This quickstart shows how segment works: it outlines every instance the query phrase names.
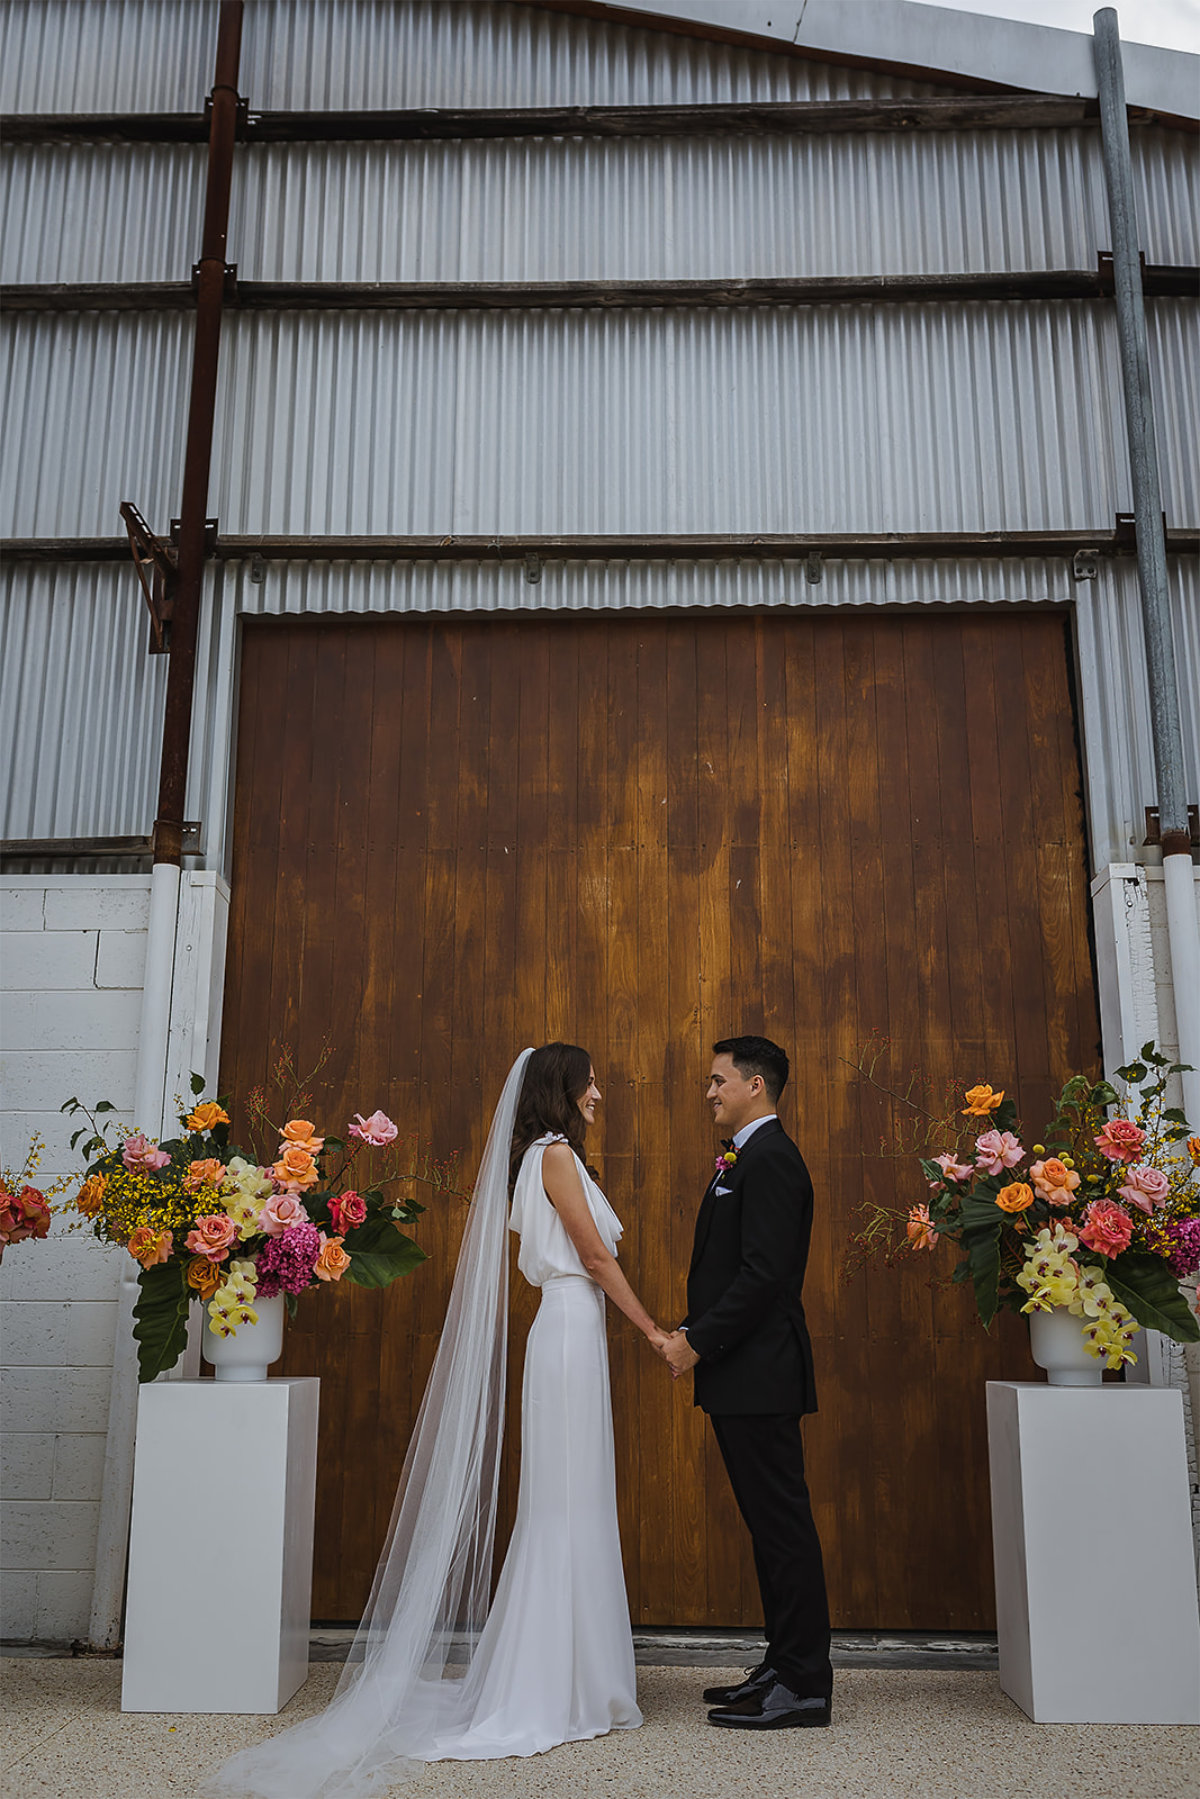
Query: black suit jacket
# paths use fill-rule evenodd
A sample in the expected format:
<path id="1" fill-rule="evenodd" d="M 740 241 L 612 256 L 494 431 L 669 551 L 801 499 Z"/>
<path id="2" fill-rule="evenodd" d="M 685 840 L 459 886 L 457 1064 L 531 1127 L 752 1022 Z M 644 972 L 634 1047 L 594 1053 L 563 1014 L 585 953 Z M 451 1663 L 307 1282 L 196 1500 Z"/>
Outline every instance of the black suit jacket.
<path id="1" fill-rule="evenodd" d="M 776 1118 L 761 1125 L 744 1145 L 733 1168 L 710 1182 L 699 1211 L 687 1287 L 689 1343 L 701 1358 L 694 1370 L 694 1402 L 710 1414 L 805 1414 L 817 1410 L 812 1351 L 801 1300 L 812 1226 L 814 1190 L 801 1154 Z M 718 1196 L 717 1185 L 729 1190 Z"/>

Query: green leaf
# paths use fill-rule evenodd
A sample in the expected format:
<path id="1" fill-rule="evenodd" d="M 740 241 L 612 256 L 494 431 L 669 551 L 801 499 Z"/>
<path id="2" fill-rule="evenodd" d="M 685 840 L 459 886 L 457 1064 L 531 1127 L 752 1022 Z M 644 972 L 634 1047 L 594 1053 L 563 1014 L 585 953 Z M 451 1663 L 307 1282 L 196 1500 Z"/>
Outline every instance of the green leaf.
<path id="1" fill-rule="evenodd" d="M 365 1288 L 382 1288 L 412 1271 L 428 1258 L 425 1251 L 410 1239 L 395 1231 L 397 1250 L 391 1253 L 365 1252 L 354 1253 L 343 1279 Z"/>
<path id="2" fill-rule="evenodd" d="M 361 1252 L 389 1251 L 393 1243 L 407 1241 L 396 1229 L 394 1222 L 386 1214 L 368 1217 L 364 1223 L 348 1232 L 343 1240 L 347 1253 L 354 1255 Z"/>
<path id="3" fill-rule="evenodd" d="M 1126 1251 L 1106 1264 L 1105 1279 L 1114 1295 L 1144 1328 L 1155 1329 L 1177 1342 L 1200 1342 L 1200 1324 L 1179 1289 L 1177 1280 L 1158 1257 L 1142 1252 Z"/>
<path id="4" fill-rule="evenodd" d="M 197 1097 L 201 1096 L 204 1091 L 206 1083 L 205 1078 L 202 1074 L 193 1071 L 190 1078 L 190 1089 L 193 1095 Z"/>
<path id="5" fill-rule="evenodd" d="M 114 1112 L 116 1109 L 114 1104 L 106 1100 L 102 1100 L 97 1102 L 94 1109 L 97 1114 L 104 1113 Z"/>
<path id="6" fill-rule="evenodd" d="M 298 1295 L 289 1291 L 284 1291 L 285 1306 L 289 1319 L 294 1320 L 297 1314 L 298 1308 Z"/>
<path id="7" fill-rule="evenodd" d="M 139 1381 L 146 1382 L 174 1366 L 186 1345 L 189 1296 L 184 1265 L 179 1262 L 168 1262 L 143 1271 L 138 1280 L 140 1295 L 134 1309 L 134 1336 L 138 1343 Z"/>
<path id="8" fill-rule="evenodd" d="M 1146 1078 L 1147 1070 L 1145 1066 L 1139 1063 L 1133 1063 L 1120 1067 L 1115 1072 L 1118 1078 L 1130 1085 L 1138 1085 Z"/>
<path id="9" fill-rule="evenodd" d="M 990 1327 L 999 1305 L 1000 1256 L 999 1249 L 1001 1225 L 998 1221 L 993 1227 L 966 1231 L 965 1236 L 968 1262 L 980 1318 L 986 1329 Z"/>
<path id="10" fill-rule="evenodd" d="M 85 1127 L 81 1127 L 72 1134 L 70 1141 L 70 1148 L 74 1150 L 79 1140 L 84 1134 Z"/>
<path id="11" fill-rule="evenodd" d="M 1107 1081 L 1102 1081 L 1091 1089 L 1090 1100 L 1092 1105 L 1101 1108 L 1118 1103 L 1119 1097 L 1114 1088 Z"/>
<path id="12" fill-rule="evenodd" d="M 59 1109 L 62 1112 L 74 1111 L 80 1109 L 80 1103 L 77 1098 L 73 1097 L 63 1102 Z"/>
<path id="13" fill-rule="evenodd" d="M 324 1145 L 325 1149 L 337 1152 L 343 1152 L 346 1148 L 346 1144 L 344 1140 L 333 1136 L 326 1136 L 324 1139 Z"/>
<path id="14" fill-rule="evenodd" d="M 1182 1126 L 1186 1126 L 1188 1122 L 1186 1114 L 1181 1110 L 1177 1108 L 1170 1108 L 1164 1110 L 1162 1114 L 1163 1119 Z"/>
<path id="15" fill-rule="evenodd" d="M 971 1271 L 969 1262 L 964 1259 L 957 1264 L 950 1278 L 951 1284 L 958 1284 L 970 1278 Z"/>
<path id="16" fill-rule="evenodd" d="M 1166 1058 L 1160 1055 L 1156 1050 L 1153 1039 L 1142 1046 L 1140 1053 L 1143 1060 L 1161 1066 L 1165 1064 Z"/>

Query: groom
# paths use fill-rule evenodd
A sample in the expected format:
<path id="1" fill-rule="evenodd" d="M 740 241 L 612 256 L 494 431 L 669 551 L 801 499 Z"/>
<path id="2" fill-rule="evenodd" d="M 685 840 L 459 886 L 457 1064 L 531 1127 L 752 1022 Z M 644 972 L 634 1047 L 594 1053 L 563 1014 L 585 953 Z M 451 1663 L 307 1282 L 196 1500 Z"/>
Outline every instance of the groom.
<path id="1" fill-rule="evenodd" d="M 711 1420 L 736 1500 L 751 1537 L 765 1618 L 767 1657 L 738 1687 L 706 1689 L 710 1723 L 734 1729 L 765 1730 L 829 1725 L 831 1704 L 830 1628 L 821 1551 L 805 1478 L 800 1417 L 817 1409 L 811 1350 L 801 1298 L 813 1216 L 812 1184 L 800 1153 L 777 1119 L 776 1107 L 790 1070 L 786 1053 L 767 1038 L 745 1035 L 716 1042 L 706 1096 L 724 1147 L 700 1207 L 687 1286 L 688 1316 L 662 1350 L 675 1375 L 694 1368 L 694 1398 Z"/>

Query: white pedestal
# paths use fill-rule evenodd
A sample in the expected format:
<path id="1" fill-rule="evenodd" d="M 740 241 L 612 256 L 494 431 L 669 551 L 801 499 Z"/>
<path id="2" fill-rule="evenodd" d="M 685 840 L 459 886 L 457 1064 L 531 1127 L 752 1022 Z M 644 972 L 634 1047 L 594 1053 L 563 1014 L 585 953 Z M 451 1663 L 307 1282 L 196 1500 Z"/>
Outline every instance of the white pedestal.
<path id="1" fill-rule="evenodd" d="M 270 1714 L 282 1708 L 307 1677 L 312 1568 L 319 1380 L 310 1377 L 240 1384 L 203 1379 L 147 1384 L 139 1392 L 121 1709 L 134 1712 Z"/>
<path id="2" fill-rule="evenodd" d="M 1040 1384 L 1000 1382 L 986 1386 L 1001 1688 L 1038 1723 L 1200 1724 L 1200 1634 L 1182 1399 L 1176 1390 L 1113 1383 L 1098 1388 L 1058 1388 Z"/>

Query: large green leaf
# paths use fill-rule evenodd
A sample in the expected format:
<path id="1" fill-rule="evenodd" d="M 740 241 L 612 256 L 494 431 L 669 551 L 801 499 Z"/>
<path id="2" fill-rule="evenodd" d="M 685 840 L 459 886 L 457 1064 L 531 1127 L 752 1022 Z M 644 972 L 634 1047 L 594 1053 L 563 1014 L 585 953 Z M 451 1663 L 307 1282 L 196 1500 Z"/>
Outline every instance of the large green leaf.
<path id="1" fill-rule="evenodd" d="M 367 1251 L 389 1253 L 394 1243 L 408 1242 L 398 1231 L 390 1215 L 385 1214 L 367 1218 L 363 1224 L 354 1228 L 345 1234 L 343 1241 L 347 1253 L 354 1255 Z"/>
<path id="2" fill-rule="evenodd" d="M 138 1343 L 139 1381 L 146 1382 L 174 1366 L 186 1345 L 189 1296 L 184 1265 L 177 1261 L 150 1267 L 139 1276 L 140 1296 L 134 1308 L 134 1336 Z"/>
<path id="3" fill-rule="evenodd" d="M 352 1255 L 350 1265 L 343 1278 L 365 1288 L 383 1288 L 402 1276 L 411 1272 L 429 1257 L 414 1241 L 394 1231 L 396 1247 L 386 1253 L 370 1251 L 357 1252 Z"/>
<path id="4" fill-rule="evenodd" d="M 964 1240 L 980 1318 L 986 1329 L 990 1327 L 999 1305 L 1000 1253 L 999 1245 L 1002 1225 L 998 1218 L 995 1223 L 964 1229 Z"/>
<path id="5" fill-rule="evenodd" d="M 1141 1252 L 1127 1251 L 1107 1263 L 1105 1278 L 1114 1295 L 1143 1327 L 1157 1330 L 1177 1342 L 1192 1342 L 1200 1340 L 1200 1324 L 1179 1289 L 1177 1280 L 1158 1257 Z"/>

